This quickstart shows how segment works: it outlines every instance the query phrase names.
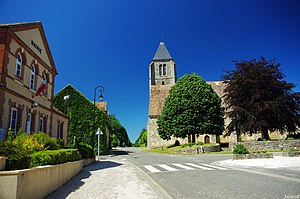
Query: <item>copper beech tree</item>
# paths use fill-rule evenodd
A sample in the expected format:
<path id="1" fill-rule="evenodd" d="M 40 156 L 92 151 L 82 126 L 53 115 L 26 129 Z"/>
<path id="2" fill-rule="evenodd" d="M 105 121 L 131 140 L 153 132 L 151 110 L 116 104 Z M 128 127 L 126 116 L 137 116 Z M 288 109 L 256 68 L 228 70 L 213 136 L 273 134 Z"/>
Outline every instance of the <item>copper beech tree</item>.
<path id="1" fill-rule="evenodd" d="M 231 120 L 226 129 L 226 135 L 230 135 L 234 130 L 237 134 L 246 133 L 251 135 L 255 133 L 262 133 L 262 139 L 270 140 L 269 132 L 279 131 L 282 132 L 295 132 L 300 123 L 299 110 L 300 112 L 300 92 L 294 92 L 295 85 L 284 80 L 285 76 L 279 68 L 280 64 L 274 59 L 268 60 L 261 56 L 258 60 L 252 59 L 249 61 L 233 61 L 235 64 L 235 70 L 224 71 L 227 73 L 223 76 L 226 86 L 224 93 L 224 101 L 226 105 L 226 113 Z"/>

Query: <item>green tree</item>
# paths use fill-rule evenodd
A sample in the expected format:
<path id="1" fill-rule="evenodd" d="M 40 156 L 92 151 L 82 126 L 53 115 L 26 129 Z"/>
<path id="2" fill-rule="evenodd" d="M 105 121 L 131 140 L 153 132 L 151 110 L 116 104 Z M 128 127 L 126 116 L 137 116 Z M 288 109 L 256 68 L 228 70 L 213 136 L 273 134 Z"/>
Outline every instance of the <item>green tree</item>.
<path id="1" fill-rule="evenodd" d="M 141 131 L 139 136 L 135 142 L 135 146 L 147 146 L 147 130 L 143 128 Z"/>
<path id="2" fill-rule="evenodd" d="M 244 133 L 252 134 L 262 132 L 262 139 L 269 139 L 269 135 L 268 131 L 272 132 L 276 130 L 282 131 L 295 132 L 300 123 L 299 113 L 300 113 L 299 105 L 300 101 L 300 93 L 296 92 L 293 92 L 294 84 L 286 82 L 284 79 L 285 75 L 279 70 L 280 64 L 276 63 L 275 59 L 267 60 L 263 56 L 259 60 L 253 59 L 249 61 L 234 61 L 236 69 L 227 71 L 223 78 L 226 85 L 224 99 L 226 106 L 226 113 L 231 120 L 226 129 L 226 136 L 235 131 L 239 134 Z"/>
<path id="3" fill-rule="evenodd" d="M 68 140 L 69 145 L 73 145 L 74 139 L 75 136 L 75 143 L 76 145 L 81 142 L 85 143 L 92 144 L 93 134 L 95 134 L 93 129 L 94 119 L 94 110 L 95 108 L 92 102 L 88 99 L 71 85 L 68 85 L 64 88 L 54 96 L 54 106 L 69 117 Z M 95 118 L 96 124 L 96 128 L 100 127 L 102 130 L 106 129 L 106 124 L 107 116 L 104 111 L 100 110 L 96 107 Z M 105 152 L 108 148 L 105 141 L 105 132 L 101 137 L 101 142 L 100 144 L 102 153 Z M 66 96 L 69 95 L 69 99 L 64 101 L 64 96 Z M 94 136 L 94 143 L 97 143 L 97 136 Z M 97 146 L 97 144 L 94 145 Z"/>
<path id="4" fill-rule="evenodd" d="M 113 115 L 109 115 L 109 128 L 111 144 L 114 146 L 116 145 L 116 141 L 118 146 L 118 144 L 121 146 L 125 145 L 127 146 L 131 146 L 131 143 L 126 130 L 124 126 L 122 126 L 122 125 L 115 115 L 111 114 Z"/>
<path id="5" fill-rule="evenodd" d="M 223 109 L 221 107 L 221 99 L 204 79 L 195 73 L 191 74 L 187 74 L 180 78 L 172 88 L 165 102 L 162 112 L 157 121 L 158 127 L 158 132 L 161 138 L 169 140 L 172 136 L 180 138 L 184 138 L 191 134 L 193 139 L 192 141 L 195 142 L 195 134 L 213 134 L 218 135 L 222 134 L 224 127 Z"/>

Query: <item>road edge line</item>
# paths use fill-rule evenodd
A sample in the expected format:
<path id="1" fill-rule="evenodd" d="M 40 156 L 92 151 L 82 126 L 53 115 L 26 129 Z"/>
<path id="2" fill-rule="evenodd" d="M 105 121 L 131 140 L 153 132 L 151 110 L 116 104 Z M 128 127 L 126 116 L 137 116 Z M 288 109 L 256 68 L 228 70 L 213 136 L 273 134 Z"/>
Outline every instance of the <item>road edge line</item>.
<path id="1" fill-rule="evenodd" d="M 129 160 L 126 161 L 135 168 L 141 176 L 143 178 L 144 178 L 153 189 L 155 191 L 159 198 L 166 199 L 173 199 L 160 185 L 145 172 L 139 167 L 133 163 Z"/>

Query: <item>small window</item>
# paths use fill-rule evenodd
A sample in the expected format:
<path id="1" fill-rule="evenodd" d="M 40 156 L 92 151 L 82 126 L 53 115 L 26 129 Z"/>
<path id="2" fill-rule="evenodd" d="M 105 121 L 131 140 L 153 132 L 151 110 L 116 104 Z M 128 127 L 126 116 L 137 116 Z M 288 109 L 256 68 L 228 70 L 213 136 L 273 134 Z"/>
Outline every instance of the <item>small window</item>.
<path id="1" fill-rule="evenodd" d="M 17 128 L 18 118 L 18 110 L 15 108 L 11 108 L 10 117 L 10 124 L 9 128 L 13 131 L 16 132 Z"/>
<path id="2" fill-rule="evenodd" d="M 30 89 L 35 90 L 35 84 L 36 72 L 34 71 L 36 71 L 34 66 L 32 65 L 31 71 L 30 74 Z"/>
<path id="3" fill-rule="evenodd" d="M 163 64 L 163 76 L 167 75 L 166 74 L 166 64 Z"/>
<path id="4" fill-rule="evenodd" d="M 160 64 L 159 67 L 159 76 L 162 76 L 162 64 Z"/>
<path id="5" fill-rule="evenodd" d="M 39 130 L 40 132 L 44 132 L 44 128 L 45 124 L 44 123 L 45 121 L 43 117 L 40 117 L 39 122 Z"/>
<path id="6" fill-rule="evenodd" d="M 165 83 L 166 82 L 162 81 L 162 85 L 165 85 Z"/>
<path id="7" fill-rule="evenodd" d="M 23 65 L 22 61 L 22 57 L 20 53 L 18 53 L 17 56 L 16 63 L 15 72 L 15 76 L 21 79 L 22 79 L 22 63 Z"/>
<path id="8" fill-rule="evenodd" d="M 57 138 L 62 139 L 63 137 L 62 132 L 63 126 L 64 125 L 59 122 L 57 128 Z"/>
<path id="9" fill-rule="evenodd" d="M 45 88 L 42 93 L 47 96 L 47 84 L 48 80 L 46 74 L 43 74 L 43 83 L 45 81 L 46 82 L 45 87 Z"/>

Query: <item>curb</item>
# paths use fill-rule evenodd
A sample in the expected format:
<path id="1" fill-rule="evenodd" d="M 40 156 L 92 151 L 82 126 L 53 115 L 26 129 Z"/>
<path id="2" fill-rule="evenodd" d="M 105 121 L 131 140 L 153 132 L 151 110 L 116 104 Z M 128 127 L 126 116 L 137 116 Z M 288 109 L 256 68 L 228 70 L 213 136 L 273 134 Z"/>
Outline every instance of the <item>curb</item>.
<path id="1" fill-rule="evenodd" d="M 149 184 L 153 189 L 159 198 L 164 199 L 173 199 L 157 182 L 152 179 L 149 175 L 136 165 L 130 161 L 128 159 L 127 161 L 128 163 L 136 169 L 143 179 L 149 183 Z"/>

